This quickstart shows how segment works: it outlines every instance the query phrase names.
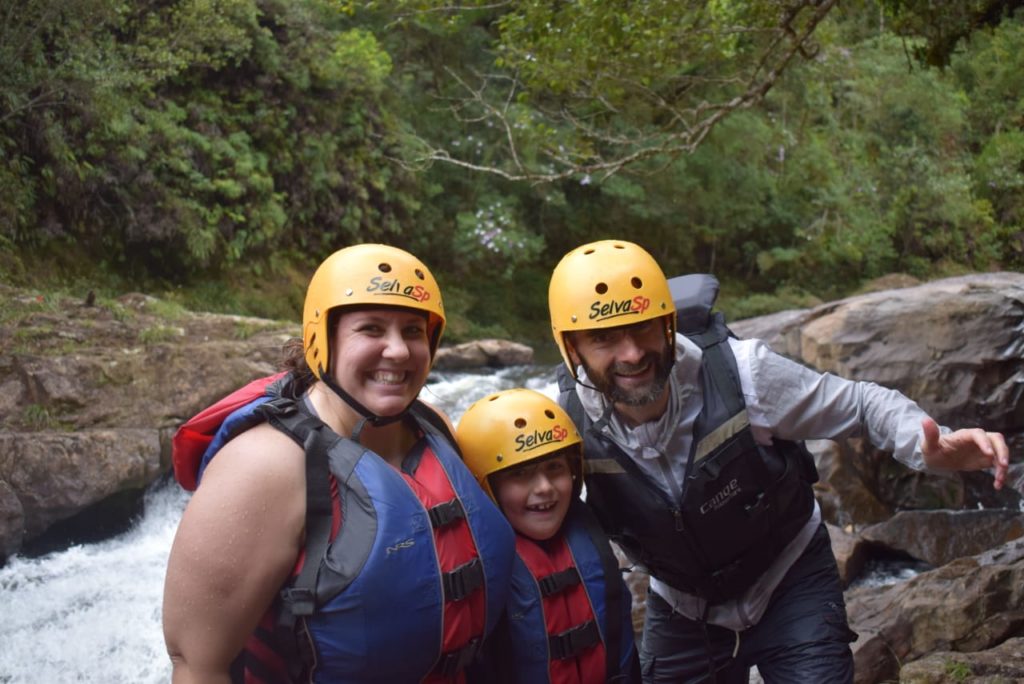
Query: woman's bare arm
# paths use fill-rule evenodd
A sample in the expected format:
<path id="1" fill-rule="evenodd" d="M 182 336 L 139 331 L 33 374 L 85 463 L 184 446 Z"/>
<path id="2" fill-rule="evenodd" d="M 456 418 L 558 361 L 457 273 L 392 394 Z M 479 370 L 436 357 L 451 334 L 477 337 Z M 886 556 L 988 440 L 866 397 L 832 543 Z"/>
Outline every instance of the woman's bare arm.
<path id="1" fill-rule="evenodd" d="M 199 682 L 228 682 L 228 669 L 293 568 L 300 548 L 305 518 L 304 453 L 291 439 L 266 424 L 249 430 L 227 444 L 206 469 L 201 484 L 185 510 L 171 550 L 165 584 L 163 618 L 165 640 L 173 665 L 173 683 L 180 684 Z"/>

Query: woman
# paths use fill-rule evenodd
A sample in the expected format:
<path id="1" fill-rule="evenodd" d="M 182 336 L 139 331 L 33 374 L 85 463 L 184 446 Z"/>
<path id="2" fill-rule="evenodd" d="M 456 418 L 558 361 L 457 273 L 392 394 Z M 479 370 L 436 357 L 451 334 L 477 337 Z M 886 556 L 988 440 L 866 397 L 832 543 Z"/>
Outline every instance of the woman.
<path id="1" fill-rule="evenodd" d="M 205 457 L 201 481 L 184 514 L 169 559 L 163 611 L 165 639 L 174 665 L 173 681 L 463 682 L 463 670 L 493 626 L 505 598 L 515 546 L 510 528 L 458 458 L 443 420 L 415 399 L 425 383 L 445 324 L 441 295 L 432 274 L 416 257 L 394 247 L 360 244 L 338 251 L 322 263 L 309 284 L 303 314 L 303 347 L 290 363 L 292 372 L 226 420 Z"/>

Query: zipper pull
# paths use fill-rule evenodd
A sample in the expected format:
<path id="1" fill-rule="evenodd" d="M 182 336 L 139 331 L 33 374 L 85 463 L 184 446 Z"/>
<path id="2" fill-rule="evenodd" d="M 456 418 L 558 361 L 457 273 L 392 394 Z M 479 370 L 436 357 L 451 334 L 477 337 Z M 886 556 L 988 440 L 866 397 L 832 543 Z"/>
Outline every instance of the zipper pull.
<path id="1" fill-rule="evenodd" d="M 672 513 L 675 520 L 675 528 L 678 533 L 684 531 L 684 525 L 682 516 L 681 511 L 677 508 L 672 508 Z"/>

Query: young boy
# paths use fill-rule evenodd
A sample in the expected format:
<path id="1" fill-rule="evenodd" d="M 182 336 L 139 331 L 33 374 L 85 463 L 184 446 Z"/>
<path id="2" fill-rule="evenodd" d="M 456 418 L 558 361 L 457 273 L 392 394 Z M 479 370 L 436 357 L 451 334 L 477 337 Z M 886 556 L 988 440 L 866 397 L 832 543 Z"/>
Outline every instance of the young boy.
<path id="1" fill-rule="evenodd" d="M 606 537 L 579 496 L 582 485 L 582 441 L 568 415 L 552 400 L 533 390 L 514 389 L 492 394 L 473 404 L 461 418 L 455 434 L 465 462 L 486 493 L 497 503 L 516 532 L 516 560 L 509 599 L 502 621 L 486 644 L 484 656 L 470 676 L 471 681 L 566 684 L 603 684 L 607 682 L 639 682 L 639 671 L 631 619 L 631 598 Z"/>

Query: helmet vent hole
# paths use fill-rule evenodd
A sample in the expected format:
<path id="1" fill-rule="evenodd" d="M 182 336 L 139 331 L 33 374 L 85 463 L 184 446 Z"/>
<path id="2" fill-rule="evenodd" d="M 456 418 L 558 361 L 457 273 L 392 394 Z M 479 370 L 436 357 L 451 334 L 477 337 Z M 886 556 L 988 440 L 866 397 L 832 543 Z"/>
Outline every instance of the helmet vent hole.
<path id="1" fill-rule="evenodd" d="M 635 276 L 631 278 L 631 283 L 634 288 L 640 290 L 643 286 L 643 282 L 641 278 Z"/>
<path id="2" fill-rule="evenodd" d="M 608 287 L 606 283 L 601 282 L 596 285 L 595 290 L 599 295 L 603 295 L 608 292 Z"/>
<path id="3" fill-rule="evenodd" d="M 612 246 L 614 247 L 612 248 L 621 250 L 625 249 L 625 246 L 620 244 L 616 244 Z"/>
<path id="4" fill-rule="evenodd" d="M 544 412 L 546 417 L 552 420 L 556 417 L 555 416 L 554 414 L 550 409 L 546 409 Z"/>
<path id="5" fill-rule="evenodd" d="M 385 262 L 378 265 L 379 270 L 384 273 L 389 273 L 392 269 L 391 265 Z"/>
<path id="6" fill-rule="evenodd" d="M 517 418 L 514 422 L 515 427 L 519 429 L 525 428 L 527 421 L 523 418 Z"/>
<path id="7" fill-rule="evenodd" d="M 595 250 L 591 248 L 584 251 L 583 254 L 588 255 L 593 254 Z"/>
<path id="8" fill-rule="evenodd" d="M 425 280 L 425 276 L 422 270 L 418 268 L 414 270 L 414 272 L 417 278 L 421 280 Z"/>

